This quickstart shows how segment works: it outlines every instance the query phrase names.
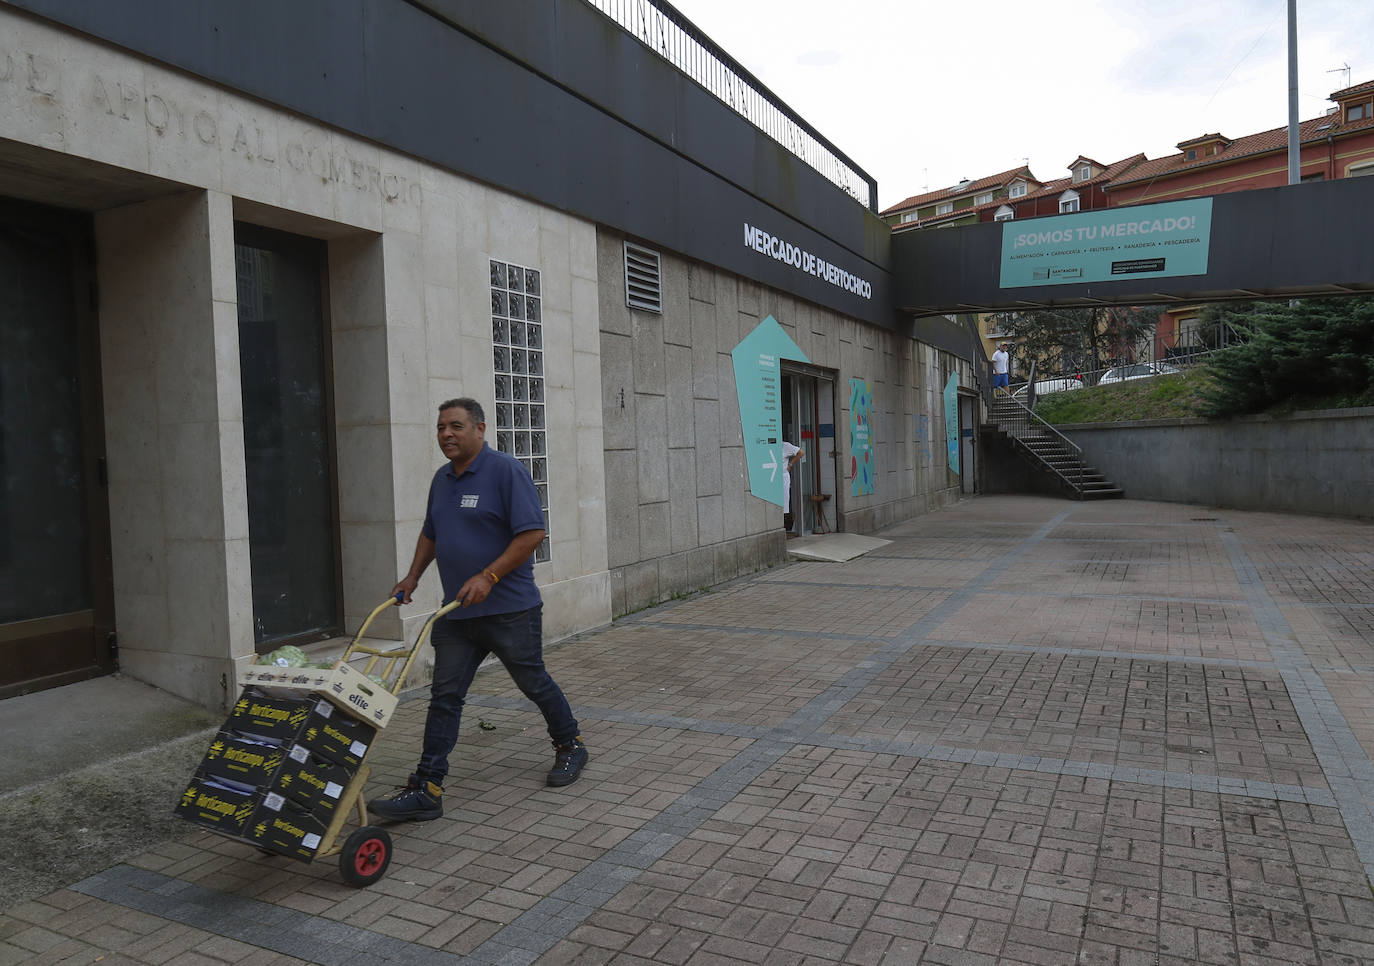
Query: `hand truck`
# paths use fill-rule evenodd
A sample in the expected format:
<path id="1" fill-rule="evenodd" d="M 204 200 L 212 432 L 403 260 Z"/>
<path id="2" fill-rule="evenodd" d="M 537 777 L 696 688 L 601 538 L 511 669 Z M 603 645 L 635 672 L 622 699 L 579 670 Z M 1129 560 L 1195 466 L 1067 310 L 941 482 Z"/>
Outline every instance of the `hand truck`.
<path id="1" fill-rule="evenodd" d="M 176 813 L 213 831 L 254 846 L 266 854 L 286 854 L 305 862 L 338 855 L 341 878 L 348 885 L 361 888 L 375 883 L 386 873 L 392 854 L 392 841 L 386 830 L 369 824 L 363 791 L 371 770 L 365 759 L 375 741 L 368 741 L 356 768 L 334 805 L 329 823 L 312 850 L 303 845 L 290 853 L 267 848 L 249 834 L 228 831 L 224 821 L 233 814 L 240 829 L 251 827 L 260 812 L 270 793 L 263 787 L 235 786 L 234 781 L 218 784 L 198 767 Z M 440 608 L 426 622 L 411 647 L 374 647 L 361 642 L 373 620 L 387 608 L 402 604 L 405 595 L 399 593 L 376 606 L 361 625 L 340 659 L 329 669 L 283 668 L 252 664 L 241 673 L 239 683 L 265 689 L 284 688 L 304 698 L 333 696 L 332 705 L 379 730 L 389 721 L 389 715 L 362 711 L 375 702 L 377 683 L 389 693 L 392 708 L 435 621 L 461 605 L 456 600 Z M 201 766 L 210 761 L 236 721 L 232 714 Z M 358 828 L 339 842 L 346 821 L 356 809 Z M 270 785 L 276 778 L 276 771 L 263 770 L 257 773 Z M 267 767 L 286 768 L 285 755 L 276 754 L 277 765 Z M 359 668 L 350 664 L 358 655 L 368 657 Z M 212 786 L 218 791 L 206 797 L 205 791 Z"/>

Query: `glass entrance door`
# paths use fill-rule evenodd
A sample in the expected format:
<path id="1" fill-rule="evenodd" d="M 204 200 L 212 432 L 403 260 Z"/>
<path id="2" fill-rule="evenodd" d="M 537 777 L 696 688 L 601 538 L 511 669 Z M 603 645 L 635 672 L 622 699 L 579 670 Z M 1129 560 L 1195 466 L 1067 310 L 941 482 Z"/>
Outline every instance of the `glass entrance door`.
<path id="1" fill-rule="evenodd" d="M 782 377 L 783 407 L 782 420 L 783 438 L 801 447 L 806 457 L 792 471 L 791 508 L 793 523 L 792 532 L 799 535 L 830 531 L 833 508 L 830 496 L 834 490 L 833 396 L 833 381 L 806 372 L 785 370 Z M 818 503 L 816 495 L 822 495 L 825 499 Z"/>
<path id="2" fill-rule="evenodd" d="M 0 698 L 70 683 L 113 671 L 113 599 L 110 566 L 108 507 L 103 486 L 104 452 L 97 342 L 91 302 L 90 233 L 88 220 L 63 212 L 0 202 L 0 437 L 0 667 Z"/>
<path id="3" fill-rule="evenodd" d="M 315 240 L 245 225 L 235 225 L 241 380 L 255 638 L 260 653 L 281 644 L 333 637 L 342 630 L 332 405 L 327 374 L 330 370 L 324 297 L 326 257 L 324 245 Z"/>
<path id="4" fill-rule="evenodd" d="M 809 534 L 815 530 L 815 507 L 812 497 L 816 491 L 816 471 L 820 464 L 817 442 L 816 397 L 816 381 L 814 377 L 794 376 L 792 380 L 794 388 L 794 403 L 797 416 L 797 427 L 798 443 L 805 455 L 793 472 L 793 488 L 796 518 L 800 524 L 799 534 Z"/>

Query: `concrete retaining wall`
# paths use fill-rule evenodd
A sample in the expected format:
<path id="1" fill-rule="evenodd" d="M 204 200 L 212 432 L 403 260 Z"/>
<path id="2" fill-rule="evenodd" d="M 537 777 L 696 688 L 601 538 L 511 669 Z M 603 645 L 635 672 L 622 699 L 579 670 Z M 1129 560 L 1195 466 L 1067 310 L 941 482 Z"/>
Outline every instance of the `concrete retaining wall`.
<path id="1" fill-rule="evenodd" d="M 1254 416 L 1219 423 L 1200 419 L 1139 421 L 1115 424 L 1074 424 L 1057 427 L 1083 449 L 1085 459 L 1123 487 L 1127 498 L 1207 504 L 1245 509 L 1281 511 L 1374 518 L 1374 407 L 1301 413 L 1286 417 Z"/>

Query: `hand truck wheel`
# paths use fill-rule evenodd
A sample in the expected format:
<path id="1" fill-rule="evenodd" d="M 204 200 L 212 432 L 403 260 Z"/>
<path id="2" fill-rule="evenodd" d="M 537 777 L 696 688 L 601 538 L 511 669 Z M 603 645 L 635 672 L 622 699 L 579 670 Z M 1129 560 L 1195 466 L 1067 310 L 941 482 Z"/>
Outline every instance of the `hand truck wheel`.
<path id="1" fill-rule="evenodd" d="M 356 888 L 367 887 L 380 879 L 388 868 L 392 853 L 392 841 L 387 831 L 373 826 L 364 826 L 353 832 L 344 843 L 339 858 L 340 873 L 345 883 Z"/>

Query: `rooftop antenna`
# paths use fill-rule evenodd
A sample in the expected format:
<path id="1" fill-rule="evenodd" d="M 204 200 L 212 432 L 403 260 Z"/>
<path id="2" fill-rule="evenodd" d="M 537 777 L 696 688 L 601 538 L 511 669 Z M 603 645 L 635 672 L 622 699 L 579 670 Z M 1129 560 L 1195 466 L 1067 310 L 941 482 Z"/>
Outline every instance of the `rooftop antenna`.
<path id="1" fill-rule="evenodd" d="M 922 188 L 923 192 L 928 192 L 928 168 L 923 168 L 923 184 Z"/>
<path id="2" fill-rule="evenodd" d="M 1327 70 L 1326 73 L 1345 73 L 1345 81 L 1342 89 L 1347 88 L 1351 85 L 1351 66 L 1344 62 L 1341 68 Z"/>

